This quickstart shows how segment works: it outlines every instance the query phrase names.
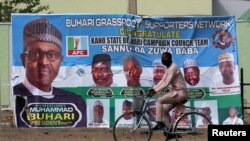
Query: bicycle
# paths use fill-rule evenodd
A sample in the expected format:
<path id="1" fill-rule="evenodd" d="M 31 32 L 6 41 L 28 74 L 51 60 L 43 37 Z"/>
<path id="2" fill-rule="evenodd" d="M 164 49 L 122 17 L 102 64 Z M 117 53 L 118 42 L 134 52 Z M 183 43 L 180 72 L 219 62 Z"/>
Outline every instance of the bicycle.
<path id="1" fill-rule="evenodd" d="M 152 124 L 150 120 L 149 119 L 151 115 L 148 110 L 148 103 L 150 100 L 150 98 L 148 98 L 144 95 L 135 95 L 137 96 L 133 96 L 134 102 L 136 106 L 134 106 L 134 111 L 122 115 L 117 118 L 114 124 L 113 129 L 113 137 L 115 141 L 128 141 L 132 140 L 134 141 L 139 140 L 143 140 L 150 141 L 153 132 L 152 128 Z M 195 141 L 196 141 L 197 137 L 198 139 L 207 132 L 206 129 L 212 122 L 207 116 L 200 111 L 203 108 L 186 106 L 183 104 L 177 104 L 179 105 L 175 105 L 175 107 L 179 106 L 183 106 L 186 110 L 179 115 L 176 117 L 178 117 L 175 121 L 171 120 L 171 126 L 172 128 L 165 127 L 162 129 L 167 141 L 170 134 L 174 135 L 177 141 L 181 141 L 185 135 L 190 135 L 190 140 Z M 125 124 L 121 123 L 122 119 L 127 116 L 131 116 L 133 120 L 130 124 Z M 203 126 L 199 126 L 199 122 L 203 119 L 207 124 Z M 191 122 L 184 123 L 186 122 L 182 122 L 188 118 L 189 118 Z"/>

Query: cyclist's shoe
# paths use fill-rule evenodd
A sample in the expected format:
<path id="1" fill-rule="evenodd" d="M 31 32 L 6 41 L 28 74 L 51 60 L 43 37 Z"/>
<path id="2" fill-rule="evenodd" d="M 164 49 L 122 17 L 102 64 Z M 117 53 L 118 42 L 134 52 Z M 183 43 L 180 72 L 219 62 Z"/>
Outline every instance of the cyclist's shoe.
<path id="1" fill-rule="evenodd" d="M 165 126 L 166 125 L 162 122 L 157 122 L 157 125 L 156 126 L 151 129 L 153 130 L 162 130 Z"/>
<path id="2" fill-rule="evenodd" d="M 170 140 L 177 137 L 175 136 L 177 135 L 170 134 L 168 135 L 166 140 Z"/>

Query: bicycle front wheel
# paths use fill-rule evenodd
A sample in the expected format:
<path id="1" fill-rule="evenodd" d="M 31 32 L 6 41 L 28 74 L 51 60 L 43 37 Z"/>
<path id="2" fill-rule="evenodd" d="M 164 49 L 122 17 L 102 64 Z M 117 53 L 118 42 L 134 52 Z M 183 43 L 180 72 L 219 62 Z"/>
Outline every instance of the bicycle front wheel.
<path id="1" fill-rule="evenodd" d="M 113 137 L 115 141 L 143 141 L 141 140 L 149 141 L 152 135 L 152 131 L 150 123 L 146 117 L 136 112 L 132 112 L 130 113 L 124 114 L 117 118 L 113 127 Z"/>
<path id="2" fill-rule="evenodd" d="M 201 141 L 206 141 L 207 139 L 208 125 L 212 124 L 211 120 L 203 114 L 198 112 L 189 112 L 182 115 L 177 119 L 174 127 L 174 131 L 176 135 L 176 140 L 179 141 L 184 140 Z"/>

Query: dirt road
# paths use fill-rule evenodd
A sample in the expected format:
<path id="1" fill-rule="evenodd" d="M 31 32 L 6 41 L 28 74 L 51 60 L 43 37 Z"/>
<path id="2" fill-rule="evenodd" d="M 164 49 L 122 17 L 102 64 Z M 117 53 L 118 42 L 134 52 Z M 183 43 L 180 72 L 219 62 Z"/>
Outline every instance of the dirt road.
<path id="1" fill-rule="evenodd" d="M 99 129 L 80 128 L 60 129 L 41 129 L 37 128 L 33 129 L 21 128 L 0 128 L 0 141 L 113 141 L 112 133 L 112 129 Z M 156 131 L 158 132 L 154 132 L 151 141 L 165 141 L 165 137 L 161 131 Z M 207 136 L 205 135 L 198 140 L 202 141 L 206 141 L 207 140 Z M 182 141 L 190 141 L 190 137 L 186 137 L 182 139 L 184 140 Z M 128 136 L 128 141 L 133 141 L 133 138 L 129 137 Z"/>

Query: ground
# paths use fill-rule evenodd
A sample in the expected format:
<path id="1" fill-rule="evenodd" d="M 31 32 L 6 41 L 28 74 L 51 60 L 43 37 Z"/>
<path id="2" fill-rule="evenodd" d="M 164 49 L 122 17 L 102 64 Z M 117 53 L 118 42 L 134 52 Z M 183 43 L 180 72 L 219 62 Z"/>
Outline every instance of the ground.
<path id="1" fill-rule="evenodd" d="M 37 129 L 11 128 L 0 128 L 0 141 L 113 141 L 112 133 L 112 129 L 92 129 L 86 128 L 56 129 L 41 129 L 35 128 Z M 153 135 L 151 141 L 165 141 L 165 138 L 161 131 L 156 131 L 158 132 L 153 132 Z M 205 141 L 207 140 L 207 136 L 203 136 L 203 137 L 198 139 L 200 139 L 200 141 Z M 133 137 L 127 137 L 128 141 L 133 141 Z M 190 140 L 187 136 L 184 141 L 188 141 Z M 135 141 L 139 141 L 141 140 L 137 140 Z"/>
<path id="2" fill-rule="evenodd" d="M 72 128 L 60 129 L 38 128 L 13 128 L 12 124 L 11 124 L 13 120 L 12 115 L 12 111 L 5 111 L 1 113 L 2 117 L 2 122 L 0 125 L 0 141 L 113 141 L 112 130 L 113 129 L 101 128 L 97 129 L 83 128 Z M 165 137 L 161 131 L 154 131 L 153 134 L 151 141 L 165 141 Z M 199 141 L 207 141 L 207 135 L 204 135 L 199 138 Z M 189 136 L 184 136 L 186 137 L 181 139 L 184 141 L 188 141 L 193 140 L 189 138 L 191 137 Z M 128 141 L 134 141 L 133 137 L 131 137 L 127 136 Z M 249 115 L 248 120 L 250 120 Z"/>

